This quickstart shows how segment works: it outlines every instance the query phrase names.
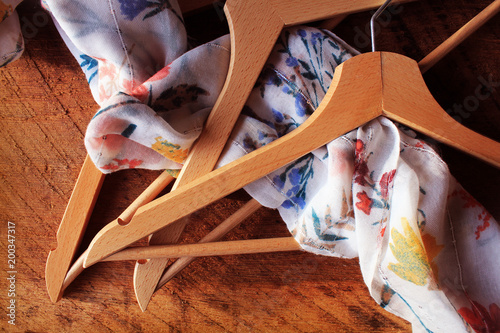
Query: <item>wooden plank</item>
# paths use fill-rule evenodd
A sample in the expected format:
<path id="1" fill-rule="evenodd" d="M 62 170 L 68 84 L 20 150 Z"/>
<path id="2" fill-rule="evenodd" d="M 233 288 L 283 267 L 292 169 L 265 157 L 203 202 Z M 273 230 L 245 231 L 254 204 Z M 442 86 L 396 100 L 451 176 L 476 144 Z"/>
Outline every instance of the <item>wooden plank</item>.
<path id="1" fill-rule="evenodd" d="M 16 223 L 17 240 L 16 329 L 20 331 L 53 332 L 67 331 L 84 332 L 91 330 L 98 332 L 177 331 L 285 331 L 296 332 L 331 331 L 409 332 L 411 328 L 406 322 L 388 313 L 373 301 L 363 283 L 358 261 L 323 257 L 298 252 L 205 258 L 198 259 L 157 293 L 144 314 L 136 304 L 132 287 L 133 262 L 100 263 L 85 271 L 68 289 L 64 298 L 57 305 L 51 302 L 45 289 L 44 270 L 47 252 L 55 246 L 55 235 L 86 153 L 82 144 L 86 125 L 97 108 L 79 67 L 52 26 L 48 25 L 27 41 L 25 56 L 0 71 L 0 157 L 0 253 L 7 253 L 6 230 L 8 220 Z M 424 76 L 431 91 L 445 109 L 450 109 L 466 126 L 500 141 L 500 91 L 498 87 L 474 108 L 464 107 L 484 81 L 500 82 L 499 58 L 500 20 L 493 20 L 431 70 Z M 377 40 L 379 49 L 404 53 L 418 61 L 491 2 L 484 0 L 457 4 L 454 0 L 443 0 L 439 2 L 421 1 L 403 5 L 401 14 L 392 14 L 386 29 L 381 30 Z M 107 177 L 83 242 L 83 248 L 98 230 L 121 213 L 157 176 L 158 172 L 124 171 Z M 478 201 L 485 205 L 495 218 L 500 219 L 500 177 L 497 169 L 443 146 L 444 155 L 453 174 Z M 197 241 L 249 199 L 238 193 L 194 214 L 197 223 L 186 229 L 182 242 Z M 228 236 L 228 240 L 290 236 L 277 212 L 262 209 Z M 362 43 L 369 13 L 351 15 L 334 31 L 353 46 L 368 51 Z M 20 17 L 31 20 L 37 9 L 29 3 L 21 5 Z M 462 113 L 454 111 L 454 104 L 462 106 Z M 1 328 L 14 329 L 3 320 Z M 0 267 L 6 272 L 6 261 Z M 5 292 L 5 281 L 0 287 Z"/>

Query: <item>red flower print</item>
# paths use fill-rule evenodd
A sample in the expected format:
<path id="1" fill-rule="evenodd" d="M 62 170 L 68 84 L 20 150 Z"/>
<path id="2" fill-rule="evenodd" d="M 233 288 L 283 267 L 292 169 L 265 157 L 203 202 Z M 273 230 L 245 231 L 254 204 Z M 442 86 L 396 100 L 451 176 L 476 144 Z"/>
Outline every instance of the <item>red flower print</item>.
<path id="1" fill-rule="evenodd" d="M 170 66 L 166 66 L 160 70 L 145 82 L 151 82 L 160 80 L 166 77 L 167 77 L 170 72 Z"/>
<path id="2" fill-rule="evenodd" d="M 365 148 L 363 141 L 358 139 L 356 142 L 355 154 L 354 169 L 354 183 L 364 186 L 368 183 L 366 179 L 368 177 L 369 169 L 367 164 L 367 160 L 363 158 L 363 152 Z"/>
<path id="3" fill-rule="evenodd" d="M 124 90 L 125 93 L 129 93 L 129 94 L 134 91 L 134 89 L 138 86 L 135 80 L 130 80 L 124 79 L 122 82 L 122 86 Z"/>
<path id="4" fill-rule="evenodd" d="M 130 161 L 129 162 L 129 168 L 135 168 L 142 164 L 143 161 L 135 159 L 134 159 Z"/>
<path id="5" fill-rule="evenodd" d="M 118 70 L 114 64 L 105 60 L 102 61 L 100 60 L 98 72 L 100 80 L 101 79 L 105 77 L 109 77 L 111 81 L 112 80 L 115 80 L 118 74 Z"/>
<path id="6" fill-rule="evenodd" d="M 367 180 L 368 176 L 369 170 L 368 166 L 365 160 L 358 161 L 357 159 L 355 162 L 354 171 L 354 183 L 364 186 L 368 184 Z"/>
<path id="7" fill-rule="evenodd" d="M 449 197 L 449 198 L 458 196 L 463 202 L 462 208 L 477 208 L 481 211 L 478 215 L 477 218 L 479 222 L 482 221 L 483 223 L 478 226 L 475 231 L 476 239 L 477 241 L 480 237 L 482 232 L 483 232 L 490 226 L 489 222 L 492 216 L 479 202 L 466 191 L 464 189 L 460 189 L 454 191 Z"/>
<path id="8" fill-rule="evenodd" d="M 136 98 L 142 102 L 144 102 L 146 99 L 149 93 L 148 89 L 145 84 L 144 84 L 137 86 L 130 95 Z"/>
<path id="9" fill-rule="evenodd" d="M 389 198 L 388 197 L 388 191 L 390 186 L 393 181 L 396 171 L 396 169 L 392 170 L 392 171 L 384 173 L 381 178 L 380 182 L 381 192 L 381 196 L 385 199 Z"/>
<path id="10" fill-rule="evenodd" d="M 464 201 L 463 208 L 470 208 L 479 207 L 481 206 L 479 202 L 466 191 L 464 189 L 460 189 L 457 193 L 457 191 L 454 191 L 452 195 L 459 195 L 462 200 Z"/>
<path id="11" fill-rule="evenodd" d="M 492 215 L 487 212 L 485 211 L 487 210 L 483 210 L 482 214 L 479 215 L 478 218 L 481 222 L 482 219 L 484 221 L 483 224 L 478 226 L 475 232 L 476 238 L 477 241 L 480 237 L 481 233 L 487 229 L 490 225 L 489 221 L 492 217 Z M 482 216 L 484 213 L 484 217 Z"/>
<path id="12" fill-rule="evenodd" d="M 108 170 L 115 171 L 119 169 L 119 166 L 117 164 L 113 163 L 110 163 L 101 167 L 102 170 Z"/>
<path id="13" fill-rule="evenodd" d="M 105 101 L 111 97 L 111 95 L 102 84 L 101 86 L 100 84 L 99 89 L 99 98 L 100 102 L 104 102 Z"/>
<path id="14" fill-rule="evenodd" d="M 378 238 L 381 239 L 384 237 L 387 225 L 387 222 L 385 221 L 383 222 L 382 222 L 380 226 Z"/>
<path id="15" fill-rule="evenodd" d="M 364 142 L 362 140 L 358 139 L 356 141 L 356 145 L 355 150 L 357 155 L 358 154 L 362 152 L 363 149 L 364 151 L 365 146 Z"/>
<path id="16" fill-rule="evenodd" d="M 355 204 L 357 208 L 364 212 L 366 215 L 370 215 L 373 202 L 372 200 L 365 191 L 356 194 L 356 196 L 360 201 Z"/>
<path id="17" fill-rule="evenodd" d="M 425 145 L 423 141 L 418 141 L 415 145 L 415 147 L 420 148 L 425 148 Z"/>
<path id="18" fill-rule="evenodd" d="M 135 159 L 131 160 L 125 159 L 113 159 L 113 162 L 110 163 L 101 167 L 101 169 L 114 171 L 126 168 L 131 169 L 135 168 L 143 163 L 143 161 L 141 160 Z"/>
<path id="19" fill-rule="evenodd" d="M 498 305 L 494 303 L 490 304 L 489 309 L 489 313 L 486 308 L 477 302 L 471 300 L 472 306 L 472 310 L 464 307 L 459 309 L 458 312 L 464 319 L 476 332 L 493 333 L 500 331 L 500 309 Z"/>

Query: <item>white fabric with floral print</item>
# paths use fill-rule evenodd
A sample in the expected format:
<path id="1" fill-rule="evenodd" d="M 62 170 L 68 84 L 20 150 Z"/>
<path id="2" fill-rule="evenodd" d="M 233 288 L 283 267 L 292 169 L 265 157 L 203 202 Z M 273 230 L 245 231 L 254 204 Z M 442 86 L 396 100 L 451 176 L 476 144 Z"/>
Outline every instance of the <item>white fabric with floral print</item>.
<path id="1" fill-rule="evenodd" d="M 491 254 L 500 253 L 500 227 L 493 217 L 457 183 L 436 151 L 415 133 L 381 116 L 244 188 L 265 206 L 278 209 L 291 233 L 304 249 L 317 254 L 349 258 L 358 257 L 364 281 L 375 301 L 387 310 L 410 321 L 416 331 L 499 331 L 500 324 L 500 256 Z M 224 36 L 210 43 L 189 50 L 180 9 L 175 1 L 118 0 L 98 1 L 45 1 L 63 38 L 86 74 L 93 95 L 101 107 L 89 124 L 85 140 L 89 154 L 100 170 L 110 172 L 128 168 L 169 169 L 175 174 L 180 168 L 221 90 L 228 70 L 230 53 L 229 36 Z M 303 123 L 319 104 L 327 91 L 337 66 L 358 53 L 333 35 L 315 28 L 295 27 L 283 31 L 245 106 L 219 164 L 226 164 L 294 130 Z"/>

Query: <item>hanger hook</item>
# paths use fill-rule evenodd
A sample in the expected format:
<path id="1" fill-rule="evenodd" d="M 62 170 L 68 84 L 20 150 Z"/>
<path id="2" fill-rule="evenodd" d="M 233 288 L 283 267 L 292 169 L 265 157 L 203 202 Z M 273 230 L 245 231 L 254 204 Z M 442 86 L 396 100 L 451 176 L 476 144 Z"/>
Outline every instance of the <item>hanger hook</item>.
<path id="1" fill-rule="evenodd" d="M 386 0 L 386 1 L 372 16 L 370 22 L 371 39 L 372 47 L 372 52 L 376 52 L 375 35 L 375 30 L 374 26 L 375 22 L 381 14 L 389 5 L 392 0 Z"/>

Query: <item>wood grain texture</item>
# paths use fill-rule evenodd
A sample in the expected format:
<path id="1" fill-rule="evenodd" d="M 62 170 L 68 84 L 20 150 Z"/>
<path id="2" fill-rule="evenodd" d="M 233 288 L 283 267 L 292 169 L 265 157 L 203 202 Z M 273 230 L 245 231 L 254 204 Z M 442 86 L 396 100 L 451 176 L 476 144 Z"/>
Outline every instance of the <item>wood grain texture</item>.
<path id="1" fill-rule="evenodd" d="M 272 1 L 253 0 L 249 1 L 228 1 L 224 9 L 229 24 L 231 36 L 231 58 L 228 76 L 221 93 L 214 107 L 209 116 L 203 131 L 190 153 L 173 188 L 185 185 L 213 170 L 244 104 L 260 72 L 284 25 L 299 23 L 297 18 L 284 23 L 282 16 L 286 16 L 290 9 L 288 1 Z M 134 288 L 139 305 L 144 311 L 168 262 L 168 258 L 153 259 L 143 263 L 137 263 L 134 272 Z M 327 2 L 323 1 L 314 3 L 310 8 L 315 10 L 302 11 L 300 15 L 300 21 L 305 22 L 316 21 L 326 16 L 375 7 L 380 4 L 380 0 L 371 0 L 367 1 L 359 1 L 358 7 L 351 9 L 352 5 L 350 1 Z M 150 245 L 172 244 L 177 242 L 185 227 L 188 219 L 182 219 L 154 233 L 150 239 Z"/>
<path id="2" fill-rule="evenodd" d="M 283 27 L 306 22 L 312 22 L 339 15 L 375 8 L 383 4 L 384 0 L 365 0 L 355 1 L 345 0 L 332 2 L 328 0 L 314 1 L 314 5 L 309 5 L 302 6 L 303 10 L 298 10 L 300 1 L 291 2 L 287 0 L 258 0 L 238 1 L 227 1 L 224 8 L 231 33 L 231 55 L 229 71 L 223 88 L 206 122 L 205 128 L 190 153 L 179 176 L 182 180 L 184 173 L 188 175 L 189 181 L 213 169 L 252 88 Z"/>
<path id="3" fill-rule="evenodd" d="M 381 53 L 367 53 L 351 59 L 337 67 L 330 87 L 318 108 L 303 125 L 292 132 L 228 164 L 192 181 L 185 185 L 139 208 L 129 224 L 124 225 L 115 221 L 105 226 L 92 240 L 83 267 L 88 267 L 110 255 L 126 247 L 140 239 L 169 225 L 195 211 L 234 192 L 331 141 L 354 128 L 358 127 L 382 114 L 382 84 Z M 337 122 L 343 126 L 336 126 Z"/>
<path id="4" fill-rule="evenodd" d="M 247 254 L 301 251 L 301 247 L 291 235 L 287 237 L 283 237 L 256 239 L 251 239 L 230 241 L 210 242 L 202 242 L 190 244 L 156 245 L 131 247 L 110 256 L 102 260 L 103 261 L 149 260 L 159 258 L 177 258 L 188 257 L 221 256 Z"/>
<path id="5" fill-rule="evenodd" d="M 84 269 L 83 264 L 86 257 L 87 251 L 81 254 L 79 258 L 72 265 L 69 270 L 62 271 L 60 267 L 54 266 L 58 263 L 53 259 L 50 268 L 58 273 L 49 272 L 49 259 L 53 257 L 54 251 L 52 251 L 47 259 L 46 272 L 46 282 L 48 291 L 52 301 L 59 300 L 63 292 Z M 167 171 L 164 171 L 124 210 L 116 220 L 120 223 L 128 223 L 132 218 L 138 208 L 152 200 L 162 192 L 174 179 Z M 78 234 L 84 231 L 79 225 L 66 225 L 65 229 L 73 228 L 73 232 Z M 60 247 L 64 238 L 59 235 L 63 224 L 61 224 L 58 231 L 58 247 Z M 75 192 L 82 191 L 77 183 L 73 191 L 72 198 Z M 63 277 L 62 283 L 58 279 L 61 273 Z M 86 171 L 86 164 L 84 164 L 81 172 Z M 69 242 L 74 237 L 67 237 L 66 241 Z M 56 300 L 53 296 L 54 293 L 58 296 Z M 50 284 L 48 278 L 52 279 Z M 78 248 L 81 242 L 78 241 Z M 89 159 L 87 155 L 86 163 Z M 81 205 L 86 209 L 86 205 Z M 87 187 L 86 191 L 90 190 Z M 67 206 L 66 211 L 69 210 Z"/>
<path id="6" fill-rule="evenodd" d="M 2 319 L 0 327 L 8 331 L 123 332 L 157 331 L 208 332 L 284 331 L 291 332 L 337 331 L 364 332 L 408 332 L 411 326 L 381 308 L 371 299 L 363 282 L 357 261 L 323 257 L 300 252 L 200 258 L 155 294 L 146 312 L 142 313 L 134 299 L 132 282 L 133 262 L 100 263 L 86 270 L 67 290 L 64 298 L 57 304 L 51 304 L 45 288 L 44 269 L 47 252 L 56 245 L 55 234 L 86 154 L 83 145 L 83 133 L 97 106 L 91 96 L 83 74 L 50 23 L 28 40 L 24 57 L 0 71 L 0 115 L 2 122 L 0 129 L 0 191 L 0 253 L 7 253 L 6 232 L 7 221 L 15 222 L 18 239 L 17 325 L 13 328 Z M 491 93 L 474 108 L 464 106 L 485 82 L 500 83 L 499 57 L 500 21 L 494 19 L 429 71 L 424 77 L 432 93 L 444 109 L 448 109 L 467 126 L 498 141 L 500 137 L 500 87 L 491 85 Z M 405 54 L 418 61 L 491 2 L 481 0 L 473 3 L 453 0 L 417 1 L 403 6 L 400 15 L 391 15 L 387 26 L 378 33 L 377 44 L 380 50 Z M 133 170 L 107 176 L 82 246 L 86 247 L 98 230 L 121 213 L 160 173 Z M 465 188 L 487 207 L 496 219 L 500 219 L 499 193 L 500 177 L 498 170 L 452 148 L 440 146 L 453 174 Z M 181 240 L 186 243 L 198 240 L 235 211 L 248 199 L 239 193 L 195 213 Z M 275 212 L 263 209 L 225 238 L 229 240 L 288 236 L 287 228 Z M 370 14 L 363 13 L 348 16 L 334 31 L 353 46 L 367 51 L 363 36 Z M 188 31 L 203 39 L 217 31 L 227 31 L 226 23 L 219 20 L 217 13 L 210 12 L 187 18 Z M 20 7 L 20 16 L 31 21 L 38 10 L 29 1 Z M 6 305 L 6 283 L 2 278 L 0 302 Z M 462 112 L 454 109 L 454 105 L 462 105 Z M 215 26 L 207 31 L 207 22 Z M 5 271 L 5 261 L 0 266 Z"/>
<path id="7" fill-rule="evenodd" d="M 363 0 L 359 1 L 339 0 L 333 2 L 329 0 L 316 0 L 309 5 L 305 4 L 303 0 L 271 0 L 266 2 L 278 12 L 286 25 L 293 25 L 307 23 L 311 21 L 311 17 L 314 20 L 321 20 L 329 18 L 333 16 L 348 14 L 380 8 L 386 0 Z M 391 2 L 393 4 L 402 3 L 411 1 L 413 0 L 396 0 Z"/>

